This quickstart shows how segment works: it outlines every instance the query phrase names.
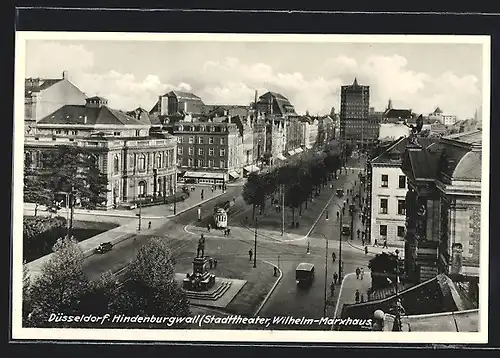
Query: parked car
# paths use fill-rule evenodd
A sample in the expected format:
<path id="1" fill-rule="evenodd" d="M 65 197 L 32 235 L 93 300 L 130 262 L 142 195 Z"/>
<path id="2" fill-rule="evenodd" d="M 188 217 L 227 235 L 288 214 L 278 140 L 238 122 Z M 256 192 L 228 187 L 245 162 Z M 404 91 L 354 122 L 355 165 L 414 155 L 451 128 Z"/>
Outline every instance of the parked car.
<path id="1" fill-rule="evenodd" d="M 311 284 L 314 279 L 315 273 L 315 268 L 314 264 L 308 263 L 301 263 L 297 266 L 296 271 L 296 280 L 297 284 Z"/>
<path id="2" fill-rule="evenodd" d="M 113 246 L 110 242 L 105 242 L 103 243 L 101 243 L 95 250 L 94 249 L 95 253 L 103 254 L 111 250 Z"/>

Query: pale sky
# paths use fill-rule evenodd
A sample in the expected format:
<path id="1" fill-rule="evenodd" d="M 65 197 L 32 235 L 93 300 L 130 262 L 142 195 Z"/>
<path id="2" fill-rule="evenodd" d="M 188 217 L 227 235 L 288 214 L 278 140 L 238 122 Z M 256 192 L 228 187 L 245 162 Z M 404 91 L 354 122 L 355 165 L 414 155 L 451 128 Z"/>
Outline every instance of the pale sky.
<path id="1" fill-rule="evenodd" d="M 27 40 L 26 45 L 26 77 L 59 78 L 64 70 L 68 71 L 70 80 L 88 95 L 98 95 L 108 98 L 110 107 L 127 110 L 141 106 L 150 111 L 160 95 L 174 89 L 189 91 L 201 97 L 206 104 L 249 104 L 254 98 L 254 91 L 258 90 L 260 95 L 269 90 L 281 93 L 291 101 L 299 113 L 327 114 L 333 106 L 339 111 L 340 85 L 351 84 L 356 76 L 359 84 L 370 85 L 371 106 L 378 110 L 384 110 L 391 96 L 394 108 L 410 108 L 417 113 L 429 114 L 438 106 L 447 114 L 453 114 L 462 119 L 472 117 L 482 101 L 482 45 L 477 44 L 331 43 L 222 42 L 116 41 L 63 41 Z"/>

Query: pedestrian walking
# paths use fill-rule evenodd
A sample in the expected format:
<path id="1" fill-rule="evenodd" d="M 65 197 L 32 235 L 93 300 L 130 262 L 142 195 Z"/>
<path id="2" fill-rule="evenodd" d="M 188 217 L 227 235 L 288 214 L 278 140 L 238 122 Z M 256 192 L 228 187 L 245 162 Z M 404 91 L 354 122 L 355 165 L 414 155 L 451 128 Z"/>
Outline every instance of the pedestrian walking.
<path id="1" fill-rule="evenodd" d="M 364 276 L 364 270 L 362 267 L 360 270 L 360 279 L 363 280 Z"/>
<path id="2" fill-rule="evenodd" d="M 201 207 L 199 206 L 197 210 L 198 216 L 198 221 L 201 221 Z"/>
<path id="3" fill-rule="evenodd" d="M 248 252 L 249 256 L 249 261 L 251 261 L 253 256 L 253 252 L 251 248 Z"/>
<path id="4" fill-rule="evenodd" d="M 229 236 L 230 232 L 230 228 L 226 228 L 226 234 L 227 232 L 226 236 Z"/>
<path id="5" fill-rule="evenodd" d="M 387 244 L 387 240 L 384 240 L 384 243 L 383 248 L 388 248 Z"/>
<path id="6" fill-rule="evenodd" d="M 330 286 L 330 293 L 332 297 L 334 294 L 335 289 L 335 285 L 333 281 Z"/>
<path id="7" fill-rule="evenodd" d="M 360 299 L 360 294 L 359 290 L 356 290 L 355 295 L 355 302 L 358 303 L 359 303 Z"/>
<path id="8" fill-rule="evenodd" d="M 334 283 L 337 284 L 338 280 L 338 274 L 335 272 L 334 271 L 333 277 Z"/>
<path id="9" fill-rule="evenodd" d="M 213 267 L 213 260 L 210 256 L 209 261 L 209 266 L 211 270 Z"/>
<path id="10" fill-rule="evenodd" d="M 342 210 L 342 214 L 345 215 L 345 206 Z"/>
<path id="11" fill-rule="evenodd" d="M 215 258 L 213 258 L 213 267 L 216 268 L 217 266 L 217 259 Z"/>
<path id="12" fill-rule="evenodd" d="M 148 229 L 151 229 L 151 224 L 152 224 L 150 220 L 148 223 Z"/>
<path id="13" fill-rule="evenodd" d="M 200 196 L 202 201 L 203 199 L 204 201 L 204 194 L 203 189 Z"/>
<path id="14" fill-rule="evenodd" d="M 208 223 L 207 226 L 207 230 L 210 234 L 211 227 L 210 223 Z"/>
<path id="15" fill-rule="evenodd" d="M 365 302 L 364 295 L 362 292 L 360 296 L 360 301 L 361 303 Z"/>
<path id="16" fill-rule="evenodd" d="M 357 237 L 359 240 L 360 236 L 360 232 L 361 232 L 359 228 L 357 230 Z"/>
<path id="17" fill-rule="evenodd" d="M 378 243 L 377 239 L 375 239 L 373 245 L 374 247 L 378 247 Z"/>
<path id="18" fill-rule="evenodd" d="M 335 252 L 332 252 L 332 262 L 335 262 L 336 258 L 336 256 Z"/>
<path id="19" fill-rule="evenodd" d="M 356 275 L 356 278 L 359 279 L 360 273 L 361 272 L 359 267 L 357 267 L 355 271 Z"/>
<path id="20" fill-rule="evenodd" d="M 339 219 L 340 214 L 338 210 L 337 213 L 337 219 Z"/>

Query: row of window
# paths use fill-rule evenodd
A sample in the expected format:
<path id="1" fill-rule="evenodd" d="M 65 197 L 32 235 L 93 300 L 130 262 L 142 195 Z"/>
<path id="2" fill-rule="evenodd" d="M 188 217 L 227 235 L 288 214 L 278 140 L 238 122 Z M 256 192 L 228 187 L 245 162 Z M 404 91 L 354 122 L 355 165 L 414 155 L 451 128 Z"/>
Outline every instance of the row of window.
<path id="1" fill-rule="evenodd" d="M 387 237 L 387 225 L 380 225 L 380 238 L 382 239 L 386 239 Z M 397 236 L 401 238 L 404 238 L 405 236 L 405 227 L 403 226 L 397 226 Z"/>
<path id="2" fill-rule="evenodd" d="M 195 140 L 195 138 L 194 136 L 190 136 L 188 139 L 188 143 L 190 144 L 194 144 Z M 219 138 L 219 144 L 221 145 L 225 145 L 226 143 L 225 138 Z M 198 137 L 198 144 L 204 144 L 204 138 L 202 137 Z M 208 144 L 214 144 L 214 137 L 209 137 L 208 140 Z M 177 139 L 178 143 L 183 143 L 183 138 L 182 136 L 178 136 Z"/>
<path id="3" fill-rule="evenodd" d="M 170 150 L 165 152 L 161 152 L 153 154 L 155 168 L 161 169 L 167 167 L 173 166 L 174 156 L 174 150 Z M 146 171 L 147 159 L 146 154 L 140 154 L 137 158 L 137 170 L 142 171 Z M 113 173 L 118 174 L 120 170 L 120 157 L 116 154 L 113 159 Z M 133 169 L 135 165 L 134 160 L 134 155 L 130 153 L 129 160 L 129 168 Z"/>
<path id="4" fill-rule="evenodd" d="M 386 188 L 390 187 L 389 186 L 389 182 L 388 175 L 386 174 L 382 174 L 381 177 L 381 187 Z M 404 175 L 400 175 L 398 181 L 398 188 L 401 189 L 405 189 L 406 187 L 406 178 Z"/>
<path id="5" fill-rule="evenodd" d="M 382 214 L 388 214 L 388 199 L 386 198 L 381 198 L 380 201 L 380 208 L 379 213 Z M 397 200 L 398 204 L 398 212 L 397 210 L 398 215 L 405 215 L 406 213 L 405 208 L 406 208 L 404 199 L 399 199 Z"/>
<path id="6" fill-rule="evenodd" d="M 215 152 L 214 148 L 209 148 L 208 151 L 208 155 L 211 156 L 215 156 Z M 219 152 L 219 156 L 224 157 L 226 154 L 226 150 L 224 149 L 220 149 Z M 188 150 L 188 155 L 194 155 L 194 149 L 193 147 L 189 147 Z M 204 155 L 205 151 L 204 152 L 204 148 L 198 148 L 198 155 Z M 182 146 L 178 148 L 178 153 L 179 155 L 183 155 L 184 154 Z"/>
<path id="7" fill-rule="evenodd" d="M 181 125 L 175 128 L 176 131 L 187 131 L 206 132 L 227 132 L 228 128 L 224 126 L 225 127 L 215 126 L 185 126 Z"/>
<path id="8" fill-rule="evenodd" d="M 193 158 L 188 158 L 187 162 L 187 166 L 189 167 L 210 168 L 220 168 L 222 169 L 227 168 L 227 161 L 223 160 L 217 161 L 210 159 L 206 162 L 202 159 L 198 159 L 196 162 Z M 183 159 L 179 158 L 178 163 L 179 166 L 183 166 L 182 160 Z M 219 164 L 218 166 L 215 164 Z M 207 165 L 204 164 L 207 163 Z"/>

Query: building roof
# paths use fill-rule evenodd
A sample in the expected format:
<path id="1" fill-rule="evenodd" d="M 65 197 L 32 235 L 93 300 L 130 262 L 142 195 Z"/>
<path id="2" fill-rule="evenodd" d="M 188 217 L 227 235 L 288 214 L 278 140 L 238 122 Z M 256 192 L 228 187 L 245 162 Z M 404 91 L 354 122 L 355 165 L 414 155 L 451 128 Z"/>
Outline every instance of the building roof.
<path id="1" fill-rule="evenodd" d="M 355 304 L 344 304 L 342 311 L 342 317 L 361 318 L 371 318 L 374 312 L 379 309 L 387 313 L 391 312 L 390 311 L 399 296 L 408 316 L 439 313 L 457 311 L 464 309 L 471 309 L 473 304 L 457 294 L 456 283 L 447 276 L 443 274 L 439 274 L 433 278 L 399 292 L 398 297 L 394 294 L 386 298 Z"/>
<path id="2" fill-rule="evenodd" d="M 440 109 L 439 105 L 434 111 L 433 114 L 441 114 L 444 112 Z"/>
<path id="3" fill-rule="evenodd" d="M 408 119 L 412 117 L 412 111 L 409 109 L 389 109 L 384 113 L 385 118 L 389 119 L 399 119 L 403 120 L 404 119 Z"/>
<path id="4" fill-rule="evenodd" d="M 171 91 L 165 94 L 164 96 L 174 96 L 178 98 L 183 99 L 197 100 L 201 101 L 201 98 L 198 96 L 194 94 L 189 92 L 180 91 L 174 90 L 176 91 Z"/>
<path id="5" fill-rule="evenodd" d="M 399 167 L 402 163 L 402 157 L 405 151 L 406 147 L 408 143 L 408 137 L 400 137 L 390 145 L 381 153 L 371 160 L 372 165 L 389 165 Z"/>
<path id="6" fill-rule="evenodd" d="M 40 92 L 47 89 L 57 83 L 63 80 L 63 78 L 55 79 L 30 78 L 26 78 L 28 79 L 25 79 L 25 98 L 31 97 L 31 94 L 35 92 Z"/>
<path id="7" fill-rule="evenodd" d="M 85 100 L 87 100 L 87 102 L 96 100 L 105 102 L 109 101 L 105 98 L 100 96 L 91 96 L 93 97 L 89 97 Z"/>
<path id="8" fill-rule="evenodd" d="M 128 115 L 123 112 L 104 106 L 93 108 L 82 105 L 65 105 L 51 114 L 41 119 L 38 123 L 41 124 L 60 124 L 81 125 L 116 125 L 120 126 L 125 125 L 148 125 Z M 87 118 L 86 123 L 85 122 L 85 117 Z"/>
<path id="9" fill-rule="evenodd" d="M 126 112 L 126 115 L 137 119 L 141 122 L 148 125 L 154 124 L 153 123 L 149 114 L 146 110 L 140 107 L 139 107 L 132 111 Z M 159 125 L 159 120 L 158 123 L 154 123 Z"/>
<path id="10" fill-rule="evenodd" d="M 273 98 L 276 102 L 282 115 L 291 114 L 296 114 L 294 107 L 286 97 L 278 93 L 272 92 L 270 91 L 266 93 L 259 97 L 259 102 L 264 102 L 260 100 L 265 100 Z"/>
<path id="11" fill-rule="evenodd" d="M 469 132 L 454 134 L 441 138 L 440 142 L 441 154 L 439 160 L 439 169 L 440 179 L 459 180 L 463 180 L 480 182 L 482 174 L 482 130 L 477 130 Z"/>

